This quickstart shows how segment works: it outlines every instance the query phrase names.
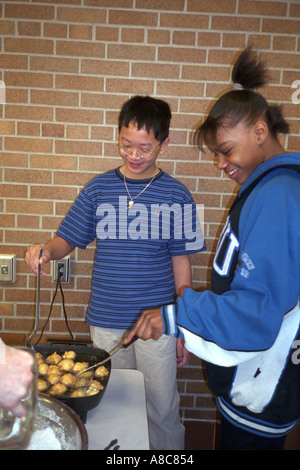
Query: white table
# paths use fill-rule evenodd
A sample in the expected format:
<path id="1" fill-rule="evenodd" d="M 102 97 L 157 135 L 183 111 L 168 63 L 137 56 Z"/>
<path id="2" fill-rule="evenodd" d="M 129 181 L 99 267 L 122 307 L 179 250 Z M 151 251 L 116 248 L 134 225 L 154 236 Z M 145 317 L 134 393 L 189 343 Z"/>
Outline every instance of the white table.
<path id="1" fill-rule="evenodd" d="M 87 420 L 85 426 L 87 430 L 89 443 L 88 450 L 102 450 L 109 445 L 112 440 L 117 439 L 120 450 L 149 450 L 149 442 L 145 394 L 144 377 L 142 373 L 138 371 L 130 369 L 112 369 L 108 385 L 104 395 L 98 406 L 87 413 Z"/>

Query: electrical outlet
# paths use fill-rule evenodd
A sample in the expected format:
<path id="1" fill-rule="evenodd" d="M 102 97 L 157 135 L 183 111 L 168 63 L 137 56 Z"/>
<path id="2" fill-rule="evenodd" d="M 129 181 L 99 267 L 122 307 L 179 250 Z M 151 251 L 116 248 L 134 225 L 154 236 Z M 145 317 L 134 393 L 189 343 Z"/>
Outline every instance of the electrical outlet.
<path id="1" fill-rule="evenodd" d="M 60 271 L 60 278 L 61 282 L 69 282 L 70 280 L 70 260 L 71 260 L 70 256 L 67 256 L 63 258 L 58 260 L 52 260 L 52 280 L 53 282 L 57 282 L 58 270 Z"/>
<path id="2" fill-rule="evenodd" d="M 0 255 L 0 282 L 8 282 L 12 283 L 15 282 L 16 278 L 16 255 Z"/>

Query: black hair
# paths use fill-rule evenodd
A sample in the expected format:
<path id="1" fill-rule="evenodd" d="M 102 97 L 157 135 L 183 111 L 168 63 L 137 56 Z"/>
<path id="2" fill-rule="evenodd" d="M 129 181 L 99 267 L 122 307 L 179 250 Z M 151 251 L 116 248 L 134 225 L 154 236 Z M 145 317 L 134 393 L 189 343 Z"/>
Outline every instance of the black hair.
<path id="1" fill-rule="evenodd" d="M 288 134 L 289 127 L 282 114 L 280 106 L 271 106 L 260 93 L 253 91 L 253 89 L 266 85 L 267 81 L 267 75 L 265 66 L 262 62 L 258 62 L 254 53 L 252 52 L 251 47 L 247 47 L 239 56 L 233 68 L 232 75 L 232 80 L 234 84 L 238 84 L 238 88 L 230 91 L 221 96 L 213 106 L 204 122 L 195 130 L 194 137 L 194 143 L 199 149 L 203 149 L 203 143 L 208 136 L 215 139 L 218 128 L 222 126 L 229 128 L 234 128 L 239 122 L 243 121 L 248 124 L 254 124 L 257 119 L 261 118 L 265 120 L 272 137 L 277 139 L 278 133 Z"/>
<path id="2" fill-rule="evenodd" d="M 122 126 L 128 127 L 130 123 L 136 124 L 138 129 L 146 128 L 148 134 L 152 129 L 156 138 L 161 143 L 168 137 L 171 118 L 172 117 L 170 107 L 165 101 L 148 96 L 141 96 L 137 95 L 128 100 L 122 107 L 119 116 L 119 133 Z"/>

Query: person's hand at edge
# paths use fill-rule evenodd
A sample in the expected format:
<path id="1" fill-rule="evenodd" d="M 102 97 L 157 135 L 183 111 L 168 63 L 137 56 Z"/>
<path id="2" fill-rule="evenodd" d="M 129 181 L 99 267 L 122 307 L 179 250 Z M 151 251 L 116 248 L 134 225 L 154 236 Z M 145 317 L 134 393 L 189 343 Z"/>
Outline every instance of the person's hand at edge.
<path id="1" fill-rule="evenodd" d="M 131 340 L 136 334 L 140 339 L 145 340 L 152 339 L 157 340 L 163 333 L 163 322 L 161 316 L 161 309 L 154 309 L 152 310 L 145 310 L 137 322 L 134 326 L 130 331 L 125 341 L 125 345 L 126 344 L 131 341 Z"/>

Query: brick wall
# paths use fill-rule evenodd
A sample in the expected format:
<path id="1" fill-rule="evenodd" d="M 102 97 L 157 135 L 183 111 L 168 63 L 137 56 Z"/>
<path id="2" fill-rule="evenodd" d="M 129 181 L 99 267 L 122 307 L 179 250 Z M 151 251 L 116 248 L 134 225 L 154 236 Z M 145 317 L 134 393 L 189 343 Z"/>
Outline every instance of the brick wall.
<path id="1" fill-rule="evenodd" d="M 116 121 L 121 104 L 133 94 L 148 94 L 166 99 L 172 108 L 171 144 L 159 166 L 179 179 L 192 191 L 196 202 L 205 205 L 205 231 L 207 252 L 192 257 L 194 285 L 198 290 L 208 287 L 209 271 L 216 237 L 236 188 L 216 169 L 210 156 L 200 154 L 191 146 L 191 130 L 204 114 L 213 99 L 229 88 L 230 67 L 240 50 L 251 42 L 270 66 L 270 84 L 263 92 L 267 99 L 281 103 L 291 126 L 291 133 L 284 143 L 289 150 L 299 148 L 300 104 L 292 103 L 292 95 L 300 96 L 292 87 L 293 82 L 300 79 L 299 38 L 300 0 L 283 1 L 271 0 L 159 0 L 1 0 L 0 77 L 6 88 L 6 103 L 0 104 L 1 185 L 0 190 L 1 225 L 0 230 L 0 253 L 15 253 L 17 257 L 17 279 L 13 285 L 0 283 L 0 321 L 2 336 L 9 344 L 23 343 L 26 333 L 33 328 L 35 308 L 36 280 L 24 264 L 23 258 L 27 245 L 47 242 L 54 234 L 60 222 L 82 187 L 95 175 L 113 168 L 121 163 L 114 144 L 117 140 Z M 83 320 L 89 297 L 94 245 L 85 250 L 76 250 L 72 255 L 72 281 L 64 286 L 66 309 L 71 329 L 77 338 L 88 337 L 88 329 Z M 213 399 L 203 377 L 201 361 L 193 356 L 190 365 L 180 370 L 178 380 L 182 398 L 182 414 L 185 419 L 214 420 L 216 411 Z M 67 337 L 59 293 L 46 334 Z M 55 286 L 50 276 L 42 279 L 40 326 L 46 321 Z"/>

